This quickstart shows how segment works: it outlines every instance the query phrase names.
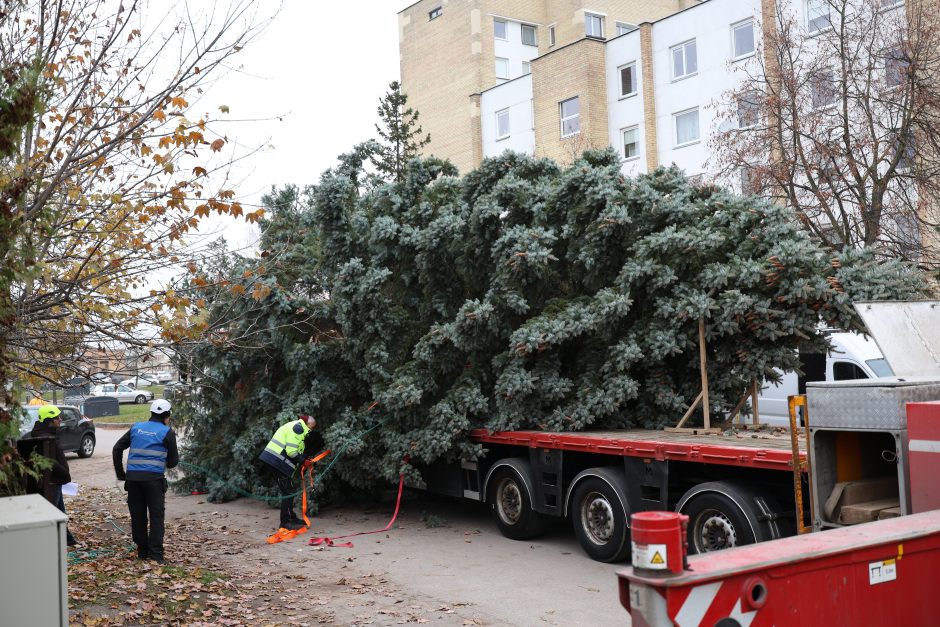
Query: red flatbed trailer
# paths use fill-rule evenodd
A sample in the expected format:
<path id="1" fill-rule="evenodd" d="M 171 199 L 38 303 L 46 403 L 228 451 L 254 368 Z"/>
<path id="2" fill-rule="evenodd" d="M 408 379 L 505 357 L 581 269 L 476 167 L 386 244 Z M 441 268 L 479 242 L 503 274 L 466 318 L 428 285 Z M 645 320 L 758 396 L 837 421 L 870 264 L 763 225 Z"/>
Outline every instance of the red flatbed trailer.
<path id="1" fill-rule="evenodd" d="M 506 537 L 525 540 L 539 535 L 551 517 L 568 517 L 582 546 L 591 558 L 609 562 L 623 560 L 629 552 L 629 514 L 649 510 L 672 510 L 687 513 L 692 518 L 689 537 L 693 552 L 704 552 L 793 535 L 797 530 L 792 440 L 788 431 L 734 431 L 724 434 L 631 430 L 570 432 L 530 431 L 489 432 L 480 428 L 470 433 L 470 440 L 483 446 L 486 452 L 479 460 L 452 465 L 442 464 L 426 473 L 430 491 L 486 502 L 492 508 L 497 525 Z M 798 438 L 800 482 L 805 484 L 803 438 Z"/>
<path id="2" fill-rule="evenodd" d="M 676 433 L 641 430 L 570 432 L 519 431 L 489 432 L 483 429 L 471 431 L 471 440 L 475 442 L 583 452 L 654 459 L 660 461 L 670 460 L 764 469 L 793 471 L 792 445 L 789 435 L 768 435 L 761 432 L 742 432 L 734 436 Z M 800 436 L 801 459 L 805 459 L 805 451 Z"/>

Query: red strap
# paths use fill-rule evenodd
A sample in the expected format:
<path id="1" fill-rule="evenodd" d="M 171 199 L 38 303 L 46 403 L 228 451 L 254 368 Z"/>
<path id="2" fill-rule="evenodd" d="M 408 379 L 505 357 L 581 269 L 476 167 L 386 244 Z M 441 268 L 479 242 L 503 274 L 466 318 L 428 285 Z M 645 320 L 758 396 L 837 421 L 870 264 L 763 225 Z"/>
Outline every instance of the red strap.
<path id="1" fill-rule="evenodd" d="M 384 528 L 371 531 L 360 532 L 334 537 L 316 537 L 312 538 L 308 541 L 308 545 L 314 546 L 323 545 L 330 547 L 341 547 L 352 548 L 354 543 L 350 542 L 336 543 L 335 540 L 384 532 L 389 530 L 396 520 L 399 513 L 401 498 L 403 490 L 403 483 L 404 475 L 401 473 L 399 483 L 395 509 L 392 518 Z"/>

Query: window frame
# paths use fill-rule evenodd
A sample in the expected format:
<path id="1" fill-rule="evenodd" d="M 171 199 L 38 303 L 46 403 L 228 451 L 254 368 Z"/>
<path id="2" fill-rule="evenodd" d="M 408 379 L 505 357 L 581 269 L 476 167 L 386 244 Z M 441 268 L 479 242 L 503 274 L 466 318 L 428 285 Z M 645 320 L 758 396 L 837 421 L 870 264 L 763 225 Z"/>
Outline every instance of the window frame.
<path id="1" fill-rule="evenodd" d="M 730 25 L 731 33 L 731 39 L 732 61 L 739 61 L 754 56 L 756 53 L 757 46 L 755 26 L 755 20 L 752 18 L 748 18 Z M 737 30 L 741 27 L 749 24 L 751 28 L 751 43 L 752 47 L 751 51 L 740 55 L 736 54 L 736 39 L 735 35 Z"/>
<path id="2" fill-rule="evenodd" d="M 822 33 L 833 28 L 831 10 L 831 8 L 825 0 L 804 0 L 805 26 L 809 35 L 812 36 Z M 824 6 L 826 10 L 827 22 L 826 26 L 820 27 L 814 29 L 811 24 L 810 15 L 810 4 L 814 2 L 821 2 Z"/>
<path id="3" fill-rule="evenodd" d="M 494 39 L 502 41 L 508 41 L 508 23 L 506 20 L 499 18 L 494 18 L 493 22 L 494 24 Z M 503 24 L 504 30 L 504 36 L 500 37 L 497 33 L 496 24 Z"/>
<path id="4" fill-rule="evenodd" d="M 549 47 L 554 47 L 556 44 L 556 24 L 555 23 L 548 25 L 549 37 Z"/>
<path id="5" fill-rule="evenodd" d="M 562 139 L 581 134 L 580 119 L 580 105 L 579 96 L 573 96 L 575 97 L 568 98 L 559 102 L 560 131 L 560 135 Z M 576 101 L 578 105 L 578 111 L 576 114 L 565 117 L 564 112 L 564 106 L 566 103 Z M 566 134 L 565 133 L 565 122 L 577 118 L 578 122 L 578 126 L 576 131 Z"/>
<path id="6" fill-rule="evenodd" d="M 672 79 L 673 82 L 693 77 L 698 74 L 697 53 L 697 38 L 693 38 L 674 45 L 669 48 Z M 687 72 L 688 66 L 688 62 L 687 49 L 689 44 L 695 45 L 695 70 L 692 72 Z M 675 64 L 675 52 L 680 49 L 682 50 L 683 74 L 677 76 Z"/>
<path id="7" fill-rule="evenodd" d="M 429 21 L 432 21 L 442 16 L 443 10 L 442 4 L 428 11 Z"/>
<path id="8" fill-rule="evenodd" d="M 531 24 L 521 23 L 521 39 L 522 45 L 527 46 L 534 47 L 538 48 L 538 40 L 537 27 Z M 529 29 L 532 33 L 532 37 L 533 43 L 526 43 L 525 38 L 526 29 Z"/>
<path id="9" fill-rule="evenodd" d="M 621 154 L 621 158 L 624 162 L 628 161 L 632 161 L 640 159 L 640 148 L 639 125 L 632 125 L 621 129 L 620 133 L 622 153 Z M 626 156 L 626 144 L 625 137 L 626 133 L 631 131 L 635 133 L 634 140 L 635 150 L 635 154 L 631 156 Z"/>
<path id="10" fill-rule="evenodd" d="M 884 81 L 887 89 L 897 89 L 903 87 L 906 79 L 906 75 L 910 68 L 910 60 L 899 46 L 883 49 L 881 53 L 884 65 Z M 897 70 L 898 82 L 892 83 L 889 79 L 895 69 Z M 890 65 L 893 62 L 899 62 L 899 65 L 895 68 Z"/>
<path id="11" fill-rule="evenodd" d="M 526 75 L 531 74 L 531 61 L 526 61 L 524 60 L 520 63 L 522 63 L 522 76 Z"/>
<path id="12" fill-rule="evenodd" d="M 509 64 L 509 59 L 501 57 L 495 57 L 494 69 L 495 73 L 496 80 L 510 80 L 510 76 L 511 74 Z M 500 76 L 499 71 L 500 63 L 501 61 L 505 62 L 505 76 Z"/>
<path id="13" fill-rule="evenodd" d="M 822 94 L 821 90 L 816 89 L 820 86 L 827 83 L 818 81 L 819 76 L 812 76 L 809 81 L 810 89 L 810 104 L 813 111 L 822 111 L 836 105 L 839 98 L 839 94 L 837 89 L 832 89 L 831 92 L 832 97 L 830 101 L 817 103 L 816 100 L 816 94 Z M 833 68 L 829 68 L 828 71 L 832 78 L 827 84 L 834 84 L 836 81 L 836 73 Z"/>
<path id="14" fill-rule="evenodd" d="M 624 99 L 636 96 L 638 92 L 639 86 L 637 76 L 637 62 L 635 60 L 622 65 L 617 68 L 619 88 L 619 94 L 618 99 Z M 631 73 L 633 85 L 633 90 L 630 92 L 624 93 L 623 77 L 623 70 L 631 66 L 633 69 Z"/>
<path id="15" fill-rule="evenodd" d="M 762 94 L 756 90 L 750 90 L 736 99 L 736 113 L 737 129 L 742 130 L 751 129 L 757 126 L 760 122 L 761 115 L 760 114 L 760 101 Z M 742 124 L 742 102 L 753 106 L 754 114 L 754 119 L 752 124 Z M 752 101 L 747 98 L 752 95 L 758 100 Z"/>
<path id="16" fill-rule="evenodd" d="M 615 36 L 620 36 L 634 31 L 638 29 L 638 26 L 630 23 L 615 21 L 615 32 L 618 34 Z M 623 28 L 623 32 L 619 32 L 622 30 Z"/>
<path id="17" fill-rule="evenodd" d="M 510 109 L 509 107 L 499 110 L 494 113 L 496 124 L 495 141 L 501 141 L 510 137 L 511 133 L 511 126 Z M 500 132 L 500 117 L 505 114 L 506 124 L 506 133 L 501 135 Z"/>
<path id="18" fill-rule="evenodd" d="M 585 35 L 592 38 L 603 39 L 605 30 L 605 16 L 601 14 L 588 11 L 584 12 Z M 596 18 L 599 25 L 600 33 L 601 34 L 597 35 L 588 32 L 588 28 L 589 18 Z"/>
<path id="19" fill-rule="evenodd" d="M 699 113 L 700 107 L 696 106 L 672 114 L 673 120 L 673 134 L 674 144 L 673 148 L 680 148 L 696 144 L 701 142 L 701 130 Z M 697 135 L 695 139 L 680 143 L 679 140 L 679 127 L 678 123 L 679 117 L 695 112 Z"/>

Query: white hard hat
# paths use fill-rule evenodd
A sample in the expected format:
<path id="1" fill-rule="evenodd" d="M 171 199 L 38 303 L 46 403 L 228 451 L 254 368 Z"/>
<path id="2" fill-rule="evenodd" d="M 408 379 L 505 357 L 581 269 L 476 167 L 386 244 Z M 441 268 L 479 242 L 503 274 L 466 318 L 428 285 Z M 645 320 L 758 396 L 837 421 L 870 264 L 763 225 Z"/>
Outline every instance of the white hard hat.
<path id="1" fill-rule="evenodd" d="M 171 408 L 171 405 L 169 401 L 165 399 L 157 399 L 152 402 L 150 409 L 151 412 L 157 414 L 161 414 L 169 412 Z"/>

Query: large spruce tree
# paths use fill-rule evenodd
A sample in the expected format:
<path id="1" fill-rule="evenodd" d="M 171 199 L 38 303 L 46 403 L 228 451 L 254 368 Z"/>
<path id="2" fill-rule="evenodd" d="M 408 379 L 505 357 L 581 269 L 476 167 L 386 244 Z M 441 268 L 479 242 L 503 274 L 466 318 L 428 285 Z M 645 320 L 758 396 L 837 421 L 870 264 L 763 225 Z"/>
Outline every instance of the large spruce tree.
<path id="1" fill-rule="evenodd" d="M 295 191 L 268 201 L 275 209 L 265 232 L 263 261 L 242 260 L 231 267 L 234 282 L 263 262 L 270 293 L 259 299 L 235 298 L 229 290 L 214 297 L 209 316 L 240 308 L 245 312 L 218 343 L 201 346 L 197 361 L 212 380 L 186 454 L 220 475 L 252 482 L 254 470 L 242 460 L 254 458 L 276 425 L 298 413 L 315 413 L 324 446 L 343 453 L 326 481 L 366 488 L 440 459 L 473 458 L 480 450 L 467 439 L 471 428 L 516 429 L 658 428 L 675 423 L 699 391 L 697 327 L 704 317 L 712 415 L 725 415 L 754 379 L 797 366 L 796 347 L 824 349 L 817 325 L 858 328 L 852 300 L 906 298 L 923 290 L 922 277 L 899 263 L 877 264 L 865 250 L 834 254 L 817 246 L 797 227 L 789 210 L 707 185 L 694 185 L 677 168 L 662 168 L 634 179 L 624 178 L 613 151 L 595 151 L 565 169 L 548 160 L 507 153 L 459 179 L 450 164 L 433 159 L 411 161 L 402 181 L 361 191 L 361 156 L 350 154 L 301 199 Z M 218 485 L 210 485 L 221 498 L 233 494 Z"/>

